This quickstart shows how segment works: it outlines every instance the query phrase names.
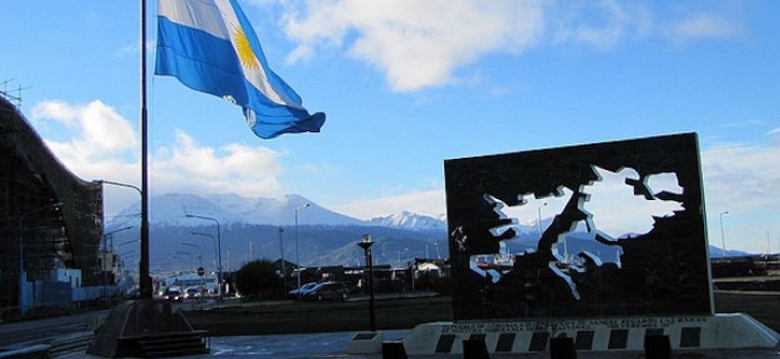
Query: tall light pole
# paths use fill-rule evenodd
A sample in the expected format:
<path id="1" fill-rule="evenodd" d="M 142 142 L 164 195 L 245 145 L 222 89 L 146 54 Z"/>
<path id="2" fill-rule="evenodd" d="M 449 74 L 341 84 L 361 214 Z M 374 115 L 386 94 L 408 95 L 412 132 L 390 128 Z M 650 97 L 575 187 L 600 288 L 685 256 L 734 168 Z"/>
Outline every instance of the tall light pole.
<path id="1" fill-rule="evenodd" d="M 719 214 L 720 224 L 721 235 L 722 245 L 722 255 L 725 260 L 726 257 L 726 250 L 724 233 L 723 220 L 723 216 L 730 213 L 728 211 L 724 211 Z"/>
<path id="2" fill-rule="evenodd" d="M 189 218 L 196 218 L 205 220 L 209 220 L 215 222 L 217 226 L 217 260 L 218 282 L 218 286 L 219 300 L 222 301 L 224 296 L 223 285 L 222 260 L 221 262 L 221 236 L 220 225 L 219 221 L 215 218 L 206 216 L 191 214 L 187 214 L 186 217 Z"/>
<path id="3" fill-rule="evenodd" d="M 374 301 L 373 276 L 372 253 L 370 248 L 374 242 L 373 243 L 372 239 L 370 235 L 366 234 L 358 244 L 365 252 L 366 262 L 369 272 L 368 284 L 369 288 L 370 300 L 369 304 L 370 326 L 371 332 L 376 330 L 375 316 Z"/>
<path id="4" fill-rule="evenodd" d="M 288 280 L 286 270 L 284 251 L 283 234 L 284 230 L 281 226 L 278 228 L 280 245 L 281 259 L 281 271 L 283 278 L 284 289 L 283 290 L 283 294 L 287 300 L 288 290 Z"/>
<path id="5" fill-rule="evenodd" d="M 294 209 L 295 215 L 295 222 L 296 256 L 296 265 L 298 266 L 297 271 L 297 282 L 298 296 L 300 300 L 301 295 L 300 291 L 301 285 L 301 267 L 299 255 L 299 247 L 298 224 L 298 212 L 307 208 L 310 207 L 310 203 L 306 203 L 302 205 L 297 207 Z"/>
<path id="6" fill-rule="evenodd" d="M 108 254 L 111 253 L 113 257 L 113 234 L 121 231 L 128 230 L 132 228 L 131 226 L 127 226 L 122 228 L 116 229 L 104 234 L 104 246 L 103 257 L 104 283 L 104 291 L 106 302 L 107 307 L 110 307 L 111 303 L 111 299 L 108 288 L 108 273 L 107 262 Z M 111 247 L 109 252 L 108 241 L 111 237 Z"/>
<path id="7" fill-rule="evenodd" d="M 32 213 L 53 208 L 60 208 L 63 204 L 62 202 L 58 202 L 52 204 L 26 211 L 20 215 L 19 220 L 19 287 L 18 285 L 19 291 L 18 295 L 20 315 L 23 318 L 25 313 L 24 302 L 24 284 L 26 280 L 24 269 L 24 252 L 23 229 L 23 221 L 26 216 Z"/>
<path id="8" fill-rule="evenodd" d="M 140 256 L 139 265 L 139 282 L 141 298 L 148 299 L 152 299 L 153 293 L 152 282 L 150 272 L 149 235 L 148 196 L 148 180 L 146 119 L 145 72 L 145 45 L 142 44 L 142 92 L 142 188 L 129 184 L 105 180 L 97 180 L 96 183 L 101 184 L 107 184 L 134 189 L 140 194 L 141 198 Z M 145 3 L 142 6 L 142 22 L 145 22 Z M 142 39 L 145 38 L 145 25 L 142 25 Z"/>
<path id="9" fill-rule="evenodd" d="M 545 203 L 544 203 L 538 207 L 538 212 L 537 223 L 539 236 L 541 239 L 542 233 L 541 214 L 541 208 L 547 205 L 546 201 Z"/>

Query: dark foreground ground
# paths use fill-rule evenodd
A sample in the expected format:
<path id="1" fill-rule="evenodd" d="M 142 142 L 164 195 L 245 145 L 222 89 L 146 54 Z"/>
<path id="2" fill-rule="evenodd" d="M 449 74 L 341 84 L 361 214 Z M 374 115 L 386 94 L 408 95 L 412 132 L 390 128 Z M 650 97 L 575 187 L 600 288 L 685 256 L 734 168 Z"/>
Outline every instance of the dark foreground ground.
<path id="1" fill-rule="evenodd" d="M 207 329 L 214 336 L 284 334 L 334 332 L 367 330 L 369 321 L 367 300 L 366 301 L 315 303 L 285 302 L 262 302 L 245 306 L 186 312 L 187 317 L 196 329 Z M 409 329 L 421 323 L 452 320 L 451 301 L 449 297 L 433 297 L 425 298 L 377 300 L 376 305 L 376 320 L 378 329 Z M 718 313 L 745 312 L 780 333 L 780 293 L 768 294 L 754 293 L 716 292 L 715 297 L 715 308 Z"/>

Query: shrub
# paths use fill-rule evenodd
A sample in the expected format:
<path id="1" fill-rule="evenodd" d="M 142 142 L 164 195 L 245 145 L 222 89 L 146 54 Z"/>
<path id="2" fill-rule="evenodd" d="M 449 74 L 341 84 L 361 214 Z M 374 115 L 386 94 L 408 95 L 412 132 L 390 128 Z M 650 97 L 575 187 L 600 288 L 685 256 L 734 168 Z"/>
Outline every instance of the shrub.
<path id="1" fill-rule="evenodd" d="M 283 298 L 283 283 L 281 278 L 277 275 L 271 261 L 265 260 L 255 260 L 244 265 L 240 270 L 235 273 L 234 280 L 234 284 L 236 289 L 242 296 L 253 299 L 276 299 Z"/>

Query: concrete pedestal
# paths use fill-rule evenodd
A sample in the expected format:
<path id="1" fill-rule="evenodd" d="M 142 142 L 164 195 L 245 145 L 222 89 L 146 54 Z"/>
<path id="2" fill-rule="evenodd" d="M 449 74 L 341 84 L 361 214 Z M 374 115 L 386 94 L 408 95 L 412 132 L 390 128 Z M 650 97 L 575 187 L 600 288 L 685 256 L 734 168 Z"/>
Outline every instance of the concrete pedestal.
<path id="1" fill-rule="evenodd" d="M 377 353 L 381 352 L 382 348 L 383 335 L 379 332 L 360 332 L 349 342 L 348 353 L 351 354 L 358 354 Z"/>
<path id="2" fill-rule="evenodd" d="M 514 321 L 476 322 L 437 322 L 418 325 L 403 340 L 405 349 L 409 355 L 443 354 L 462 354 L 464 340 L 484 340 L 489 353 L 529 353 L 549 350 L 550 338 L 566 337 L 574 339 L 576 351 L 644 351 L 645 336 L 668 335 L 673 350 L 763 348 L 772 348 L 780 343 L 780 335 L 748 315 L 739 313 L 706 316 L 636 317 L 618 317 L 567 319 L 549 319 Z"/>

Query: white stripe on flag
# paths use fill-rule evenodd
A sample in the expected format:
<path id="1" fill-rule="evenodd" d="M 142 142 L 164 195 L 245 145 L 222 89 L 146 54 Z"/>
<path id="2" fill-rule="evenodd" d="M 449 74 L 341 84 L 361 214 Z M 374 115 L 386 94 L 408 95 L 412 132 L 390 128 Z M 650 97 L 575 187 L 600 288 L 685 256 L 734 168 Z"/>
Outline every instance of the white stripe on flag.
<path id="1" fill-rule="evenodd" d="M 159 0 L 158 5 L 158 12 L 159 16 L 166 17 L 169 21 L 204 31 L 216 37 L 228 40 L 230 35 L 219 9 L 213 0 Z"/>
<path id="2" fill-rule="evenodd" d="M 297 103 L 285 101 L 277 92 L 269 82 L 267 76 L 265 67 L 260 63 L 259 59 L 256 59 L 258 67 L 253 69 L 241 64 L 246 79 L 256 88 L 261 92 L 270 100 L 278 104 L 295 107 L 300 107 Z M 238 51 L 236 37 L 238 29 L 242 29 L 244 33 L 253 32 L 253 28 L 243 29 L 241 26 L 237 16 L 229 0 L 214 0 L 222 15 L 225 25 L 230 31 L 228 30 L 229 38 L 237 55 Z M 260 50 L 252 48 L 253 52 Z"/>

